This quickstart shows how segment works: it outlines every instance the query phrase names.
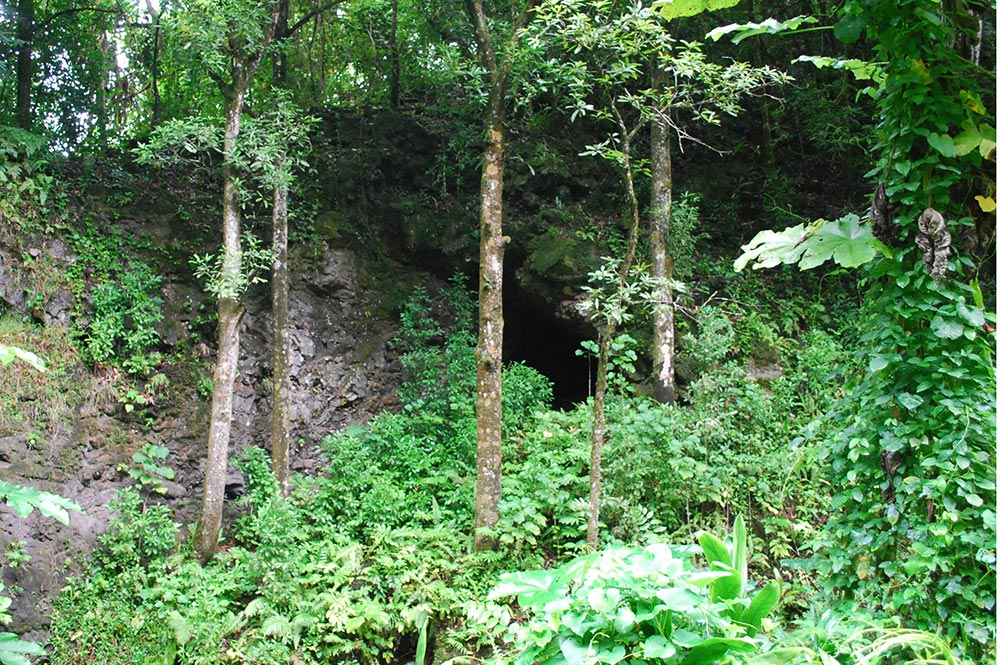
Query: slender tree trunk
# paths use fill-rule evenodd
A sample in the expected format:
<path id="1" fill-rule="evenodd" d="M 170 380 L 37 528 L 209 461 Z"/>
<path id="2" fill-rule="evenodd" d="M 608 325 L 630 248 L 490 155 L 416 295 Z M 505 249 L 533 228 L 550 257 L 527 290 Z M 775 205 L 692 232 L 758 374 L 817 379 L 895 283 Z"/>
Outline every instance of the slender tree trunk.
<path id="1" fill-rule="evenodd" d="M 607 378 L 611 344 L 617 331 L 617 323 L 613 319 L 598 322 L 598 335 L 599 351 L 593 411 L 592 445 L 589 476 L 589 513 L 587 535 L 587 545 L 592 550 L 596 550 L 599 543 L 600 514 L 602 483 L 602 453 L 606 438 L 606 425 L 605 408 L 607 389 Z M 614 115 L 619 126 L 623 154 L 622 173 L 625 183 L 630 215 L 630 226 L 625 256 L 619 269 L 618 294 L 624 291 L 637 252 L 639 227 L 641 219 L 638 200 L 635 190 L 634 176 L 631 164 L 631 144 L 638 127 L 630 132 L 618 110 L 613 107 Z"/>
<path id="2" fill-rule="evenodd" d="M 207 447 L 206 471 L 200 517 L 195 537 L 195 552 L 203 563 L 214 557 L 221 528 L 232 414 L 233 392 L 239 357 L 239 328 L 244 310 L 240 293 L 222 295 L 218 303 L 218 355 L 213 381 L 213 396 Z M 226 100 L 223 157 L 222 282 L 237 284 L 242 270 L 242 256 L 240 244 L 241 221 L 237 175 L 233 162 L 246 97 L 264 53 L 273 38 L 279 8 L 277 0 L 269 12 L 269 21 L 260 47 L 248 53 L 240 45 L 233 49 L 230 68 L 231 82 L 217 80 Z M 238 45 L 238 40 L 231 36 L 230 45 Z"/>
<path id="3" fill-rule="evenodd" d="M 18 45 L 16 67 L 16 118 L 17 126 L 29 131 L 32 127 L 31 97 L 33 77 L 32 59 L 35 16 L 35 5 L 34 0 L 20 0 L 18 5 L 17 30 Z"/>
<path id="4" fill-rule="evenodd" d="M 505 139 L 503 123 L 504 91 L 491 92 L 491 115 L 481 183 L 479 311 L 479 335 L 477 349 L 477 455 L 476 532 L 474 546 L 476 550 L 493 549 L 496 545 L 495 538 L 487 532 L 495 527 L 499 519 L 498 505 L 501 493 L 502 405 L 502 375 L 503 319 L 502 296 L 504 241 L 502 233 L 502 205 Z"/>
<path id="5" fill-rule="evenodd" d="M 228 450 L 232 416 L 233 390 L 239 357 L 240 325 L 244 309 L 238 296 L 222 296 L 218 302 L 218 353 L 213 379 L 213 392 L 207 448 L 207 457 L 201 514 L 195 538 L 195 548 L 201 562 L 209 560 L 215 553 L 221 528 L 228 460 Z M 233 81 L 233 95 L 228 104 L 223 149 L 223 215 L 222 226 L 223 280 L 237 280 L 242 270 L 240 239 L 241 225 L 239 199 L 235 170 L 231 160 L 240 131 L 241 118 L 248 81 Z"/>
<path id="6" fill-rule="evenodd" d="M 673 275 L 673 265 L 670 253 L 670 221 L 672 201 L 672 172 L 670 130 L 664 118 L 655 116 L 651 124 L 651 178 L 652 198 L 650 244 L 651 255 L 650 274 L 661 282 L 660 292 L 657 305 L 653 312 L 653 344 L 652 353 L 654 397 L 661 403 L 673 403 L 675 399 L 675 373 L 674 369 L 675 347 L 674 312 L 673 292 L 671 282 Z"/>
<path id="7" fill-rule="evenodd" d="M 496 548 L 497 540 L 492 532 L 499 520 L 498 506 L 501 494 L 502 436 L 502 376 L 503 316 L 502 299 L 504 242 L 502 232 L 505 132 L 506 77 L 498 66 L 493 49 L 487 20 L 481 0 L 468 0 L 468 10 L 475 29 L 481 62 L 490 75 L 489 101 L 486 144 L 481 182 L 478 344 L 476 350 L 477 372 L 477 474 L 474 549 L 478 551 Z"/>
<path id="8" fill-rule="evenodd" d="M 507 240 L 502 232 L 506 98 L 511 65 L 510 58 L 499 64 L 492 46 L 489 24 L 481 0 L 467 0 L 467 9 L 475 31 L 480 62 L 489 75 L 489 101 L 486 144 L 481 182 L 481 193 L 478 342 L 476 351 L 477 367 L 477 477 L 474 549 L 478 551 L 496 548 L 497 540 L 492 532 L 499 520 L 498 506 L 501 494 L 503 309 L 502 304 L 504 246 Z M 510 33 L 510 46 L 514 47 L 538 0 L 527 0 Z"/>
<path id="9" fill-rule="evenodd" d="M 289 320 L 289 271 L 287 261 L 288 229 L 287 203 L 288 191 L 287 183 L 276 187 L 274 192 L 272 292 L 273 346 L 272 381 L 273 385 L 272 408 L 272 468 L 283 495 L 288 496 L 290 420 L 290 370 L 288 361 L 290 341 Z"/>
<path id="10" fill-rule="evenodd" d="M 605 408 L 607 389 L 607 378 L 611 344 L 614 333 L 614 326 L 599 326 L 599 349 L 597 373 L 593 407 L 592 444 L 590 460 L 589 485 L 589 513 L 587 533 L 587 545 L 590 550 L 596 550 L 599 544 L 602 479 L 602 456 L 606 435 L 606 421 Z"/>
<path id="11" fill-rule="evenodd" d="M 390 82 L 390 104 L 392 109 L 398 109 L 400 102 L 400 59 L 397 33 L 398 25 L 398 8 L 399 0 L 392 0 L 391 17 L 390 44 L 390 65 L 391 69 Z"/>
<path id="12" fill-rule="evenodd" d="M 152 120 L 151 125 L 154 130 L 162 123 L 163 119 L 162 103 L 159 88 L 159 54 L 161 46 L 161 26 L 160 22 L 161 12 L 156 10 L 156 6 L 152 0 L 146 0 L 146 9 L 152 20 L 153 32 L 151 62 L 151 87 L 153 98 Z"/>
<path id="13" fill-rule="evenodd" d="M 274 41 L 277 48 L 277 53 L 273 63 L 273 76 L 275 85 L 283 89 L 287 88 L 288 69 L 287 46 L 287 41 L 289 37 L 289 0 L 279 0 L 277 22 L 275 29 Z"/>

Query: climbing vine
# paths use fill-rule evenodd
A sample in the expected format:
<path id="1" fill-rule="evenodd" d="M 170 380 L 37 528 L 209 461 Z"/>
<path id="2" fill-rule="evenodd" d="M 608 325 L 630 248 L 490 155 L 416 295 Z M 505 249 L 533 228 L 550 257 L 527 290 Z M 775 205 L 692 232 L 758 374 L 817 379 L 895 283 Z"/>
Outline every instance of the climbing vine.
<path id="1" fill-rule="evenodd" d="M 821 446 L 836 488 L 830 517 L 818 548 L 826 586 L 831 593 L 922 628 L 941 631 L 979 657 L 995 651 L 996 523 L 996 443 L 993 313 L 987 311 L 977 280 L 974 241 L 977 224 L 993 223 L 992 172 L 996 145 L 991 76 L 974 62 L 975 17 L 964 2 L 850 0 L 833 32 L 846 44 L 866 37 L 872 48 L 872 62 L 865 65 L 878 111 L 876 165 L 868 174 L 875 184 L 867 224 L 849 214 L 832 230 L 828 222 L 762 234 L 746 245 L 737 269 L 754 260 L 757 268 L 792 262 L 807 270 L 829 259 L 845 267 L 864 265 L 865 315 L 862 352 L 868 360 L 867 369 L 854 379 L 853 389 L 829 417 L 831 437 Z"/>

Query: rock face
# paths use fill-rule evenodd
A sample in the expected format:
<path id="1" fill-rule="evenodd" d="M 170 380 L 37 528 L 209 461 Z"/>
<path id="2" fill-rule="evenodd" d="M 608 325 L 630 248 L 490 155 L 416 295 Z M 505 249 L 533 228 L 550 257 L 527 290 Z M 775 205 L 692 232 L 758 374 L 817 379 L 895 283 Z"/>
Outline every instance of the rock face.
<path id="1" fill-rule="evenodd" d="M 72 515 L 68 528 L 36 513 L 24 519 L 0 504 L 0 543 L 32 557 L 16 566 L 3 565 L 3 583 L 15 594 L 13 630 L 30 637 L 46 627 L 52 599 L 68 574 L 78 568 L 68 557 L 88 550 L 109 522 L 108 506 L 118 489 L 136 482 L 127 473 L 137 466 L 131 455 L 149 445 L 164 446 L 171 452 L 163 463 L 175 470 L 176 479 L 160 483 L 165 495 L 150 495 L 150 501 L 168 501 L 181 524 L 195 520 L 200 503 L 210 396 L 207 390 L 198 391 L 193 381 L 184 382 L 180 368 L 165 367 L 170 384 L 147 403 L 126 411 L 112 385 L 114 371 L 93 374 L 77 363 L 68 369 L 80 391 L 50 390 L 63 395 L 57 416 L 40 432 L 30 423 L 0 421 L 0 478 L 73 498 L 85 512 Z M 291 308 L 292 440 L 301 442 L 291 450 L 292 471 L 312 473 L 321 461 L 316 445 L 327 433 L 365 421 L 380 410 L 393 407 L 402 371 L 388 344 L 395 334 L 395 322 L 371 314 L 370 294 L 361 289 L 379 277 L 366 274 L 364 264 L 352 250 L 324 248 L 308 260 L 293 261 Z M 236 382 L 231 445 L 231 460 L 251 445 L 269 448 L 271 343 L 270 294 L 266 285 L 250 293 L 242 330 L 240 371 Z M 191 334 L 210 305 L 195 285 L 170 280 L 163 285 L 164 304 L 163 343 L 167 348 L 190 343 Z M 0 250 L 0 310 L 25 313 L 24 285 L 17 277 L 17 257 Z M 35 316 L 48 326 L 66 325 L 72 305 L 57 293 Z M 196 345 L 191 356 L 201 357 L 203 376 L 210 376 L 214 350 L 206 341 Z M 242 491 L 243 478 L 231 467 L 226 494 L 232 499 Z M 5 378 L 29 368 L 0 368 Z M 44 400 L 42 393 L 21 399 Z"/>

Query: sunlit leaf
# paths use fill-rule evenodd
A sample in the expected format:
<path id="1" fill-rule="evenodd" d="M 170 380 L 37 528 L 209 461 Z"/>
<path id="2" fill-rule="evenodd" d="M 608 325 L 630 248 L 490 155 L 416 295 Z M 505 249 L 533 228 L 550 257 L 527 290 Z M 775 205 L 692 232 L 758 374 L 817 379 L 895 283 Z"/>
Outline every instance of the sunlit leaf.
<path id="1" fill-rule="evenodd" d="M 738 4 L 740 0 L 660 0 L 654 3 L 654 10 L 660 13 L 667 20 L 697 15 L 706 11 L 713 11 L 732 7 Z"/>
<path id="2" fill-rule="evenodd" d="M 797 30 L 803 25 L 817 23 L 818 19 L 812 16 L 801 15 L 781 22 L 772 17 L 758 23 L 731 24 L 713 29 L 706 36 L 716 42 L 725 35 L 732 34 L 732 42 L 737 44 L 749 37 L 764 34 L 776 34 L 782 32 Z"/>
<path id="3" fill-rule="evenodd" d="M 973 198 L 975 198 L 979 204 L 981 209 L 985 212 L 992 212 L 996 210 L 997 206 L 995 200 L 991 197 L 985 197 L 981 195 L 977 195 Z"/>

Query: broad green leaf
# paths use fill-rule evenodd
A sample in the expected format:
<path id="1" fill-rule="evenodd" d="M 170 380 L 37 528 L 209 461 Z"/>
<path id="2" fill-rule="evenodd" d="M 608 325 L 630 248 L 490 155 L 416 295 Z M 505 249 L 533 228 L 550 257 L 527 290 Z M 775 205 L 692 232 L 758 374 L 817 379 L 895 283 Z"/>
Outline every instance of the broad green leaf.
<path id="1" fill-rule="evenodd" d="M 739 616 L 738 621 L 746 625 L 748 636 L 753 637 L 760 628 L 762 619 L 775 607 L 780 598 L 780 584 L 776 581 L 771 581 L 755 594 L 749 606 Z"/>
<path id="2" fill-rule="evenodd" d="M 677 650 L 675 646 L 666 638 L 660 635 L 654 635 L 647 638 L 643 644 L 643 657 L 651 659 L 661 659 L 665 660 L 671 658 L 675 655 Z"/>
<path id="3" fill-rule="evenodd" d="M 760 232 L 747 244 L 741 247 L 744 253 L 734 262 L 734 269 L 738 272 L 742 271 L 750 261 L 755 261 L 753 269 L 770 268 L 782 264 L 797 263 L 805 249 L 802 245 L 807 237 L 815 230 L 811 227 L 807 230 L 804 225 L 798 225 L 779 232 L 768 230 Z"/>
<path id="4" fill-rule="evenodd" d="M 728 568 L 732 568 L 732 560 L 728 550 L 722 540 L 713 534 L 706 532 L 699 536 L 698 541 L 702 549 L 705 556 L 709 563 L 720 563 Z"/>
<path id="5" fill-rule="evenodd" d="M 898 402 L 906 409 L 911 411 L 923 404 L 924 400 L 918 395 L 907 393 L 900 393 L 897 397 Z"/>
<path id="6" fill-rule="evenodd" d="M 946 134 L 930 133 L 927 138 L 929 145 L 946 157 L 956 157 L 956 148 L 953 138 Z"/>
<path id="7" fill-rule="evenodd" d="M 734 33 L 731 41 L 736 45 L 748 37 L 765 34 L 776 34 L 782 32 L 797 30 L 803 25 L 817 23 L 818 19 L 812 16 L 801 15 L 784 21 L 779 21 L 773 17 L 759 23 L 730 24 L 713 29 L 705 36 L 717 42 L 723 36 Z"/>
<path id="8" fill-rule="evenodd" d="M 889 365 L 889 361 L 886 357 L 881 355 L 876 355 L 869 363 L 869 370 L 873 372 L 877 372 L 883 369 Z"/>
<path id="9" fill-rule="evenodd" d="M 885 77 L 885 72 L 879 64 L 856 59 L 848 59 L 825 56 L 817 56 L 801 55 L 791 62 L 796 63 L 809 63 L 820 69 L 827 67 L 847 71 L 858 81 L 870 81 L 881 82 Z"/>
<path id="10" fill-rule="evenodd" d="M 69 524 L 68 510 L 82 512 L 81 508 L 73 501 L 67 498 L 28 487 L 17 486 L 5 481 L 0 481 L 0 496 L 23 518 L 30 514 L 34 509 L 38 509 L 42 514 L 54 518 L 65 525 Z"/>
<path id="11" fill-rule="evenodd" d="M 738 579 L 738 585 L 737 596 L 743 596 L 747 578 L 747 561 L 748 557 L 747 548 L 748 543 L 745 522 L 741 515 L 737 515 L 734 522 L 733 531 L 733 567 Z"/>
<path id="12" fill-rule="evenodd" d="M 495 600 L 502 597 L 517 594 L 518 602 L 525 606 L 531 606 L 540 608 L 560 595 L 564 586 L 556 581 L 555 571 L 543 570 L 535 570 L 512 573 L 506 573 L 500 576 L 500 583 L 488 594 L 488 600 Z"/>
<path id="13" fill-rule="evenodd" d="M 977 128 L 967 129 L 957 135 L 953 140 L 955 151 L 958 156 L 963 156 L 970 153 L 978 148 L 983 139 L 982 135 Z"/>
<path id="14" fill-rule="evenodd" d="M 31 665 L 29 660 L 25 655 L 44 656 L 45 652 L 41 645 L 34 642 L 24 641 L 19 638 L 16 634 L 8 632 L 0 633 L 0 663 L 7 665 Z"/>
<path id="15" fill-rule="evenodd" d="M 729 651 L 736 651 L 747 652 L 757 649 L 754 643 L 748 640 L 736 638 L 710 638 L 705 640 L 700 644 L 691 648 L 685 655 L 684 659 L 680 662 L 684 665 L 695 665 L 716 663 Z"/>
<path id="16" fill-rule="evenodd" d="M 703 598 L 696 593 L 688 589 L 673 587 L 669 587 L 657 590 L 656 595 L 666 606 L 666 609 L 682 613 L 686 613 L 697 609 L 703 601 Z"/>
<path id="17" fill-rule="evenodd" d="M 983 311 L 978 308 L 971 308 L 963 301 L 957 302 L 957 312 L 969 325 L 977 328 L 982 327 L 985 323 L 985 316 Z"/>
<path id="18" fill-rule="evenodd" d="M 838 40 L 846 44 L 851 44 L 857 41 L 867 24 L 867 18 L 864 16 L 846 16 L 834 26 L 834 33 Z"/>
<path id="19" fill-rule="evenodd" d="M 959 323 L 952 321 L 947 321 L 940 316 L 935 316 L 931 319 L 930 327 L 936 336 L 947 339 L 957 339 L 963 335 L 965 330 L 964 326 Z"/>
<path id="20" fill-rule="evenodd" d="M 738 4 L 740 0 L 659 0 L 653 4 L 654 10 L 658 12 L 667 20 L 692 16 L 708 11 L 713 11 L 732 7 Z"/>
<path id="21" fill-rule="evenodd" d="M 823 263 L 832 258 L 834 262 L 843 267 L 850 268 L 859 266 L 869 262 L 881 251 L 888 252 L 882 243 L 875 238 L 869 225 L 861 225 L 858 215 L 848 214 L 839 219 L 824 223 L 805 243 L 806 249 L 799 263 L 801 269 L 810 269 Z"/>
<path id="22" fill-rule="evenodd" d="M 592 661 L 592 654 L 587 646 L 582 644 L 573 637 L 559 638 L 559 648 L 568 665 L 582 665 Z"/>

